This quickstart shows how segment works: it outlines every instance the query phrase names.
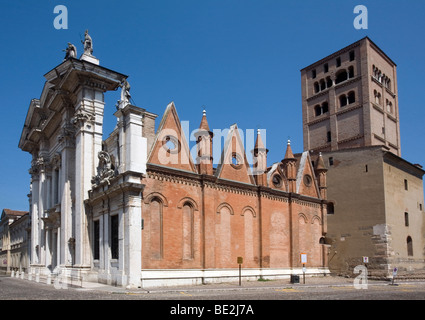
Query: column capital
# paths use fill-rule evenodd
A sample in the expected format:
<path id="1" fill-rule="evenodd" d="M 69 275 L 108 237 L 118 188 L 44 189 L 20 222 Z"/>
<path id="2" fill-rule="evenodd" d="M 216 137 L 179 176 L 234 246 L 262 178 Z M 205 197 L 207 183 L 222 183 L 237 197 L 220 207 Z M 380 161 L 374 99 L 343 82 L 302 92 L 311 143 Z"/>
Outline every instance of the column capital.
<path id="1" fill-rule="evenodd" d="M 95 117 L 93 114 L 87 111 L 82 109 L 78 109 L 74 115 L 71 119 L 71 123 L 77 128 L 80 128 L 84 126 L 86 122 L 91 124 L 94 123 Z"/>

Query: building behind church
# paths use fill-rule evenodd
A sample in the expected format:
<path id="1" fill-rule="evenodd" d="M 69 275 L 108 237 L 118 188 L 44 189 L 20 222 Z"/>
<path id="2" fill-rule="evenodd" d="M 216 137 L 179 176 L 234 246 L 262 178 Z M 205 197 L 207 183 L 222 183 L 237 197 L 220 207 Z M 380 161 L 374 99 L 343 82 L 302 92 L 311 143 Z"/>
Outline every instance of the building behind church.
<path id="1" fill-rule="evenodd" d="M 330 244 L 329 269 L 334 273 L 352 275 L 356 265 L 363 264 L 368 267 L 369 276 L 380 278 L 392 277 L 393 270 L 397 268 L 399 276 L 422 276 L 425 272 L 425 231 L 423 177 L 425 172 L 421 165 L 411 163 L 401 157 L 399 112 L 396 65 L 370 38 L 366 37 L 306 67 L 301 70 L 304 144 L 304 150 L 308 150 L 317 155 L 320 151 L 328 171 L 328 239 Z"/>

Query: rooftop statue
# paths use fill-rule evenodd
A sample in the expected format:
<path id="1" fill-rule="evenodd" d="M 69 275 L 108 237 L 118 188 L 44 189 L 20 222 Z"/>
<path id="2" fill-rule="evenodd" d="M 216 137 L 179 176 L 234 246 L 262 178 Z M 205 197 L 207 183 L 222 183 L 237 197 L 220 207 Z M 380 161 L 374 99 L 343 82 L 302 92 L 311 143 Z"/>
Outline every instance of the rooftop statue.
<path id="1" fill-rule="evenodd" d="M 81 42 L 83 43 L 84 47 L 84 54 L 91 55 L 92 55 L 93 51 L 93 46 L 92 39 L 88 33 L 88 30 L 85 31 L 85 35 L 84 42 L 82 39 Z"/>
<path id="2" fill-rule="evenodd" d="M 129 82 L 125 79 L 121 84 L 121 99 L 118 101 L 117 108 L 123 108 L 127 105 L 130 104 L 131 95 L 130 92 L 130 87 L 131 89 Z"/>
<path id="3" fill-rule="evenodd" d="M 76 58 L 77 54 L 77 50 L 75 46 L 72 44 L 68 42 L 68 47 L 61 51 L 65 51 L 66 53 L 64 60 L 68 60 L 70 58 Z"/>

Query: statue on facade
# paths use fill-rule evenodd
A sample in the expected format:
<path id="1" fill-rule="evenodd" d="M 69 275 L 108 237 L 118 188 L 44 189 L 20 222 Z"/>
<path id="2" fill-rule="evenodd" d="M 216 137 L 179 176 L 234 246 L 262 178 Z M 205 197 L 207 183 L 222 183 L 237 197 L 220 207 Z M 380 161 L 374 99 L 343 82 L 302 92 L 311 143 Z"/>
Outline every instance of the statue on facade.
<path id="1" fill-rule="evenodd" d="M 123 108 L 127 105 L 130 104 L 131 95 L 130 92 L 131 87 L 128 81 L 125 79 L 121 84 L 121 98 L 119 102 L 118 103 L 118 107 L 116 108 Z"/>
<path id="2" fill-rule="evenodd" d="M 98 157 L 99 161 L 97 169 L 98 174 L 95 176 L 93 176 L 91 181 L 93 186 L 97 186 L 98 185 L 106 182 L 109 186 L 110 184 L 110 180 L 114 178 L 116 174 L 114 163 L 114 157 L 107 152 L 102 150 L 98 153 Z"/>
<path id="3" fill-rule="evenodd" d="M 93 51 L 93 44 L 92 39 L 88 33 L 88 30 L 85 31 L 85 35 L 84 42 L 82 39 L 81 42 L 83 43 L 84 47 L 84 54 L 91 55 L 92 55 Z"/>
<path id="4" fill-rule="evenodd" d="M 66 54 L 64 60 L 64 61 L 69 59 L 70 58 L 76 58 L 77 54 L 77 50 L 75 46 L 72 44 L 68 42 L 68 46 L 65 50 L 61 50 L 66 52 Z"/>

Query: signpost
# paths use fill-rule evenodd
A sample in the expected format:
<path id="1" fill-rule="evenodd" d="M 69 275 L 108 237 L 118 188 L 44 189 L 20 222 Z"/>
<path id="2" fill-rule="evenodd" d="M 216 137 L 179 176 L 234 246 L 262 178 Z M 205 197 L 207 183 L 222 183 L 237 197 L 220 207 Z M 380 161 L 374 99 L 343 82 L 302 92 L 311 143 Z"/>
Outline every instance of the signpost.
<path id="1" fill-rule="evenodd" d="M 301 263 L 303 264 L 303 269 L 302 267 L 303 275 L 303 284 L 305 284 L 305 280 L 306 266 L 305 266 L 307 262 L 307 254 L 305 253 L 301 253 L 300 256 Z"/>
<path id="2" fill-rule="evenodd" d="M 237 257 L 237 262 L 239 265 L 239 286 L 241 286 L 241 266 L 243 262 L 243 257 Z"/>

